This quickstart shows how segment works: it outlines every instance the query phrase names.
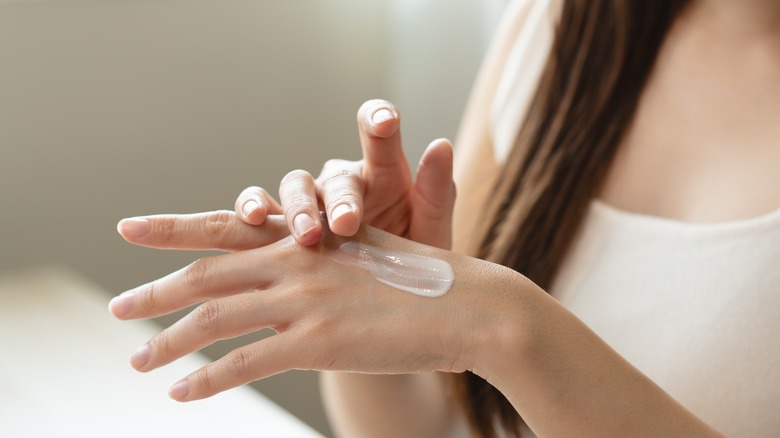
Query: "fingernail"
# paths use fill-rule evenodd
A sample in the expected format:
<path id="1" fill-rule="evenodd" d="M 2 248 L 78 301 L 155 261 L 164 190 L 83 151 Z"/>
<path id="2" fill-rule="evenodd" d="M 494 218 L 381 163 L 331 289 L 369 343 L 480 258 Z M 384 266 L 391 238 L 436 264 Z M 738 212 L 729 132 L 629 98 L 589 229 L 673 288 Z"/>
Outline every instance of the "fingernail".
<path id="1" fill-rule="evenodd" d="M 305 235 L 314 229 L 316 225 L 312 217 L 305 213 L 301 213 L 294 218 L 293 225 L 296 235 L 300 237 Z"/>
<path id="2" fill-rule="evenodd" d="M 252 200 L 250 200 L 243 204 L 242 210 L 243 214 L 247 217 L 259 207 L 259 205 L 256 201 Z"/>
<path id="3" fill-rule="evenodd" d="M 148 344 L 145 344 L 142 346 L 131 355 L 130 360 L 131 365 L 136 369 L 140 369 L 144 367 L 148 363 L 150 356 L 150 349 Z"/>
<path id="4" fill-rule="evenodd" d="M 189 394 L 189 385 L 187 380 L 183 380 L 178 382 L 172 386 L 169 390 L 169 396 L 175 400 L 179 401 L 183 401 Z"/>
<path id="5" fill-rule="evenodd" d="M 132 218 L 124 219 L 119 222 L 117 226 L 117 230 L 121 235 L 133 238 L 139 238 L 148 234 L 151 230 L 151 224 L 147 219 Z"/>
<path id="6" fill-rule="evenodd" d="M 389 110 L 385 108 L 382 108 L 373 113 L 372 118 L 372 123 L 376 125 L 380 124 L 388 120 L 395 118 L 395 115 Z"/>
<path id="7" fill-rule="evenodd" d="M 112 299 L 109 304 L 109 308 L 112 314 L 119 317 L 126 316 L 132 310 L 133 304 L 134 293 L 130 292 L 126 292 Z"/>
<path id="8" fill-rule="evenodd" d="M 341 204 L 334 208 L 331 214 L 331 220 L 335 222 L 337 220 L 342 216 L 347 213 L 354 212 L 354 210 L 351 205 L 347 204 Z"/>

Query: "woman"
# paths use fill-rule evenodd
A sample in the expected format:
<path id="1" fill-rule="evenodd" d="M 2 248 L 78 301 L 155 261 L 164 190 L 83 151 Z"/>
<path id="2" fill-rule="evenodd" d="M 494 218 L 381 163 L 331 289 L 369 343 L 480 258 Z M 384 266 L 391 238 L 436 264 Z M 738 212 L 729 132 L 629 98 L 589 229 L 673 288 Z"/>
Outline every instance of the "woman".
<path id="1" fill-rule="evenodd" d="M 438 139 L 427 148 L 414 181 L 401 151 L 398 110 L 385 101 L 369 101 L 358 114 L 365 160 L 359 163 L 329 161 L 317 181 L 302 171 L 290 172 L 280 186 L 281 205 L 259 188 L 246 189 L 236 202 L 237 212 L 139 218 L 122 221 L 118 229 L 130 243 L 166 248 L 215 248 L 237 252 L 205 259 L 111 301 L 111 312 L 123 319 L 151 317 L 203 302 L 195 311 L 139 349 L 130 359 L 134 367 L 145 372 L 218 340 L 271 326 L 278 335 L 237 350 L 174 384 L 170 396 L 185 402 L 293 368 L 356 372 L 324 374 L 325 400 L 336 431 L 346 436 L 446 436 L 458 420 L 451 399 L 459 403 L 475 435 L 604 436 L 766 436 L 780 430 L 780 377 L 775 370 L 780 361 L 780 276 L 775 266 L 780 258 L 780 21 L 780 1 L 565 1 L 560 4 L 540 0 L 512 2 L 478 79 L 462 124 L 455 170 L 460 200 L 454 205 L 450 143 Z M 335 256 L 348 241 L 400 255 L 419 255 L 450 264 L 454 277 L 449 290 L 437 299 L 408 294 Z M 450 386 L 432 372 L 443 372 L 456 383 Z"/>

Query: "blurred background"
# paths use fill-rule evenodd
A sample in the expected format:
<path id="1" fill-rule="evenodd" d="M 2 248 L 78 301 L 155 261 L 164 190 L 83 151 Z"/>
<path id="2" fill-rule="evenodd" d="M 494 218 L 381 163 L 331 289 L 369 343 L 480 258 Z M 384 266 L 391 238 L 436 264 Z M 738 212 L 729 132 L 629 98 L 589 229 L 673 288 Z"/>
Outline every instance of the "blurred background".
<path id="1" fill-rule="evenodd" d="M 392 0 L 372 1 L 350 0 L 0 0 L 0 277 L 54 266 L 75 272 L 104 289 L 106 304 L 110 296 L 185 266 L 200 254 L 156 251 L 129 246 L 116 235 L 115 224 L 122 217 L 163 212 L 182 213 L 231 208 L 236 195 L 247 185 L 262 185 L 275 194 L 282 175 L 296 167 L 317 174 L 326 158 L 360 158 L 355 116 L 361 102 L 378 96 L 395 102 L 402 111 L 405 148 L 413 166 L 430 140 L 439 137 L 455 138 L 458 121 L 481 59 L 506 0 Z M 326 435 L 330 435 L 317 392 L 317 375 L 309 372 L 291 372 L 255 383 L 254 387 Z M 216 358 L 235 347 L 237 341 L 221 343 L 205 351 Z M 174 318 L 163 318 L 159 324 L 170 324 Z"/>

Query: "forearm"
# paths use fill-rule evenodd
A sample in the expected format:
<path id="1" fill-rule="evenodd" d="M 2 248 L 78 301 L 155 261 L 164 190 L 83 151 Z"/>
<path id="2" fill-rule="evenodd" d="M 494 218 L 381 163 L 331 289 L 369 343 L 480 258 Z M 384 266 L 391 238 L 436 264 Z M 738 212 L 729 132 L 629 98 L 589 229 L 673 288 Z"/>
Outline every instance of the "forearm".
<path id="1" fill-rule="evenodd" d="M 346 437 L 444 437 L 449 436 L 454 420 L 454 409 L 444 393 L 444 383 L 438 374 L 392 375 L 375 375 L 332 372 L 323 372 L 320 377 L 323 397 L 330 422 L 337 436 Z"/>
<path id="2" fill-rule="evenodd" d="M 474 362 L 474 371 L 502 391 L 533 430 L 541 436 L 719 436 L 716 432 L 688 411 L 620 356 L 578 319 L 547 294 L 526 280 L 517 278 L 508 281 L 515 282 L 516 297 L 508 295 L 502 299 L 515 301 L 500 306 L 504 310 L 501 317 L 497 318 L 499 335 L 481 340 L 481 361 Z"/>

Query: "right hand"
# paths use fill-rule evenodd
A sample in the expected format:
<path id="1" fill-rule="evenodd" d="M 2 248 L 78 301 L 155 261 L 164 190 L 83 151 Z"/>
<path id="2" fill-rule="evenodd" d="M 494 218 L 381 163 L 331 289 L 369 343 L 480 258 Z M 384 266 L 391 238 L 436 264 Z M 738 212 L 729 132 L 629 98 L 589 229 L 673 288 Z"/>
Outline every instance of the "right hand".
<path id="1" fill-rule="evenodd" d="M 352 237 L 363 223 L 414 241 L 446 249 L 450 249 L 452 216 L 456 193 L 452 175 L 453 152 L 451 143 L 445 139 L 433 140 L 426 149 L 420 161 L 414 181 L 402 146 L 400 130 L 400 115 L 395 105 L 383 100 L 370 100 L 361 105 L 357 115 L 360 138 L 364 158 L 360 161 L 328 160 L 316 181 L 307 171 L 297 170 L 288 173 L 282 180 L 279 190 L 281 205 L 265 190 L 255 186 L 245 189 L 236 200 L 235 209 L 239 218 L 248 224 L 261 225 L 269 214 L 284 214 L 287 225 L 298 243 L 305 246 L 315 245 L 323 234 L 319 211 L 325 210 L 330 230 L 339 235 Z"/>

